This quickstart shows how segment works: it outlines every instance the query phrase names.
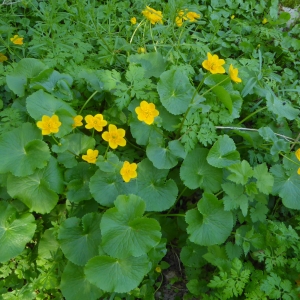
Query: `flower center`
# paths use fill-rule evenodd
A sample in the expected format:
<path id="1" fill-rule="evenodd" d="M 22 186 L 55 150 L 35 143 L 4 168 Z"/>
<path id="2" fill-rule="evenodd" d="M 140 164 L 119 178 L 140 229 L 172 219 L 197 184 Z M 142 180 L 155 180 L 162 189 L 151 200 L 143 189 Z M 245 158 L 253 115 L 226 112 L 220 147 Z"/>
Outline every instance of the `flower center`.
<path id="1" fill-rule="evenodd" d="M 111 132 L 111 139 L 115 140 L 118 139 L 118 135 L 117 132 L 113 132 L 112 134 Z"/>

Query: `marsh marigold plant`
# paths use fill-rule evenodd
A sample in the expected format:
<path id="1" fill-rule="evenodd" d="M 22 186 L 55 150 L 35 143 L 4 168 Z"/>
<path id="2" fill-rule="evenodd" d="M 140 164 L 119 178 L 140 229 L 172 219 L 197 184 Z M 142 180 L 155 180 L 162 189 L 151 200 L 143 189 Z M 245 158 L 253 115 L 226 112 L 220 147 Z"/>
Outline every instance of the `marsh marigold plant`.
<path id="1" fill-rule="evenodd" d="M 105 120 L 104 119 L 102 114 L 96 114 L 95 116 L 89 115 L 88 114 L 85 118 L 86 123 L 85 128 L 89 129 L 93 129 L 93 127 L 96 131 L 100 132 L 104 129 L 102 128 L 107 125 L 107 121 Z"/>
<path id="2" fill-rule="evenodd" d="M 88 162 L 89 163 L 91 163 L 95 164 L 98 156 L 99 151 L 97 150 L 88 149 L 86 155 L 82 155 L 82 159 Z"/>
<path id="3" fill-rule="evenodd" d="M 132 179 L 137 177 L 137 171 L 136 173 L 137 165 L 136 163 L 131 163 L 131 164 L 127 161 L 125 161 L 120 171 L 120 173 L 122 177 L 125 182 L 128 182 Z"/>
<path id="4" fill-rule="evenodd" d="M 115 149 L 119 146 L 123 146 L 122 147 L 126 145 L 126 141 L 124 138 L 125 134 L 125 130 L 123 129 L 119 129 L 114 125 L 110 124 L 108 127 L 108 131 L 105 131 L 102 135 L 103 140 L 107 141 L 109 143 L 109 147 L 113 149 Z"/>
<path id="5" fill-rule="evenodd" d="M 144 121 L 147 125 L 151 125 L 154 121 L 155 117 L 159 115 L 159 111 L 157 110 L 156 109 L 154 104 L 153 103 L 149 103 L 146 101 L 142 101 L 140 104 L 140 106 L 135 108 L 135 112 L 137 113 L 138 120 L 140 121 Z"/>
<path id="6" fill-rule="evenodd" d="M 146 6 L 146 7 L 142 12 L 146 19 L 150 21 L 153 25 L 157 23 L 163 24 L 163 20 L 162 22 L 163 16 L 161 11 L 156 11 L 155 9 L 151 8 L 148 6 Z"/>
<path id="7" fill-rule="evenodd" d="M 225 73 L 225 70 L 223 66 L 225 64 L 225 60 L 223 59 L 219 59 L 218 55 L 214 54 L 213 56 L 211 53 L 207 53 L 207 55 L 208 59 L 204 61 L 203 62 L 202 64 L 203 68 L 209 71 L 213 74 L 221 74 Z"/>
<path id="8" fill-rule="evenodd" d="M 52 133 L 58 133 L 60 127 L 62 123 L 59 121 L 59 117 L 56 115 L 51 116 L 53 117 L 46 116 L 48 115 L 43 115 L 42 118 L 42 120 L 37 122 L 37 127 L 41 129 L 42 129 L 42 135 L 49 135 Z"/>

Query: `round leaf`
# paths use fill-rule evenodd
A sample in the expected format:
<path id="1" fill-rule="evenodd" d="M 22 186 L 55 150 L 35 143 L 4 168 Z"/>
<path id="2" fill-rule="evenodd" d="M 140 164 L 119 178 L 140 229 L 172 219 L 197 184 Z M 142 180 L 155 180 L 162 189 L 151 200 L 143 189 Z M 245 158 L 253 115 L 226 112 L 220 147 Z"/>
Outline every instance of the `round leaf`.
<path id="1" fill-rule="evenodd" d="M 119 196 L 114 203 L 115 203 L 115 207 L 106 211 L 103 215 L 100 226 L 102 234 L 102 246 L 106 253 L 114 257 L 120 258 L 130 256 L 140 256 L 147 253 L 150 249 L 154 247 L 159 243 L 161 236 L 159 223 L 156 220 L 142 217 L 145 209 L 145 202 L 140 198 L 134 195 L 130 195 L 128 196 Z"/>
<path id="2" fill-rule="evenodd" d="M 89 282 L 86 278 L 84 272 L 84 268 L 76 265 L 70 262 L 66 266 L 62 275 L 60 287 L 62 293 L 66 300 L 80 300 L 84 299 L 95 300 L 99 299 L 104 293 L 94 285 Z"/>
<path id="3" fill-rule="evenodd" d="M 232 213 L 228 211 L 224 211 L 223 203 L 216 198 L 213 194 L 204 193 L 203 197 L 198 203 L 198 209 L 194 209 L 190 210 L 186 213 L 186 221 L 188 224 L 187 231 L 189 235 L 190 240 L 195 243 L 200 245 L 207 246 L 224 243 L 230 234 L 233 227 L 233 218 Z"/>
<path id="4" fill-rule="evenodd" d="M 36 168 L 44 168 L 50 158 L 50 153 L 47 144 L 41 141 L 42 136 L 40 130 L 36 127 L 29 123 L 24 123 L 22 126 L 4 134 L 0 138 L 0 157 L 1 155 L 0 173 L 5 173 L 10 172 L 16 176 L 24 176 L 32 174 Z"/>
<path id="5" fill-rule="evenodd" d="M 64 221 L 59 228 L 58 237 L 62 250 L 66 257 L 72 262 L 77 265 L 84 266 L 89 259 L 95 256 L 99 253 L 98 250 L 101 240 L 101 234 L 99 226 L 101 217 L 98 213 L 90 213 L 85 215 L 82 219 L 82 224 L 81 220 L 75 217 L 70 218 Z"/>
<path id="6" fill-rule="evenodd" d="M 125 293 L 130 291 L 137 287 L 140 283 L 149 270 L 149 262 L 146 255 L 138 257 L 129 257 L 121 259 L 114 258 L 107 256 L 98 256 L 90 259 L 86 265 L 85 270 L 86 277 L 90 282 L 98 287 L 103 290 L 109 292 Z"/>
<path id="7" fill-rule="evenodd" d="M 4 202 L 0 202 L 0 263 L 5 262 L 14 257 L 18 255 L 24 250 L 25 246 L 32 238 L 34 234 L 36 227 L 35 223 L 34 218 L 31 214 L 18 215 L 15 208 L 8 204 Z"/>

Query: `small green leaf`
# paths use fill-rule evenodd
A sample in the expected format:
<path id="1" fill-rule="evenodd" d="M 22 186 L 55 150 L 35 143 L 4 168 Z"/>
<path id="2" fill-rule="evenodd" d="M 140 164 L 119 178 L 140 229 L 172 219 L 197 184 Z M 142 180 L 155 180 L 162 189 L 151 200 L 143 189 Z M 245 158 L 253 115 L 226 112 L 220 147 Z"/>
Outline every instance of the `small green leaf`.
<path id="1" fill-rule="evenodd" d="M 188 224 L 187 231 L 189 235 L 189 239 L 193 242 L 200 245 L 207 246 L 215 245 L 224 243 L 230 234 L 233 227 L 233 217 L 231 212 L 225 211 L 223 207 L 223 203 L 216 198 L 213 194 L 204 193 L 202 199 L 198 203 L 198 209 L 194 209 L 187 211 L 186 216 L 186 221 Z"/>
<path id="2" fill-rule="evenodd" d="M 200 187 L 205 191 L 214 193 L 220 191 L 223 173 L 221 169 L 215 168 L 208 164 L 206 158 L 208 153 L 207 149 L 197 147 L 192 151 L 188 153 L 181 167 L 180 172 L 180 176 L 186 186 L 191 189 L 196 189 Z"/>
<path id="3" fill-rule="evenodd" d="M 254 167 L 254 170 L 253 177 L 257 179 L 256 185 L 258 189 L 260 192 L 265 194 L 268 195 L 272 192 L 272 189 L 274 185 L 274 177 L 268 171 L 268 167 L 267 169 L 266 163 L 264 163 Z"/>
<path id="4" fill-rule="evenodd" d="M 143 217 L 145 206 L 145 202 L 140 198 L 134 195 L 130 195 L 128 196 L 118 196 L 114 203 L 115 207 L 108 210 L 104 213 L 100 225 L 102 236 L 102 246 L 105 252 L 111 256 L 117 258 L 123 258 L 129 256 L 133 256 L 137 257 L 147 253 L 149 250 L 157 245 L 161 239 L 160 226 L 156 220 Z"/>
<path id="5" fill-rule="evenodd" d="M 10 172 L 16 176 L 24 176 L 32 174 L 36 168 L 41 168 L 45 167 L 50 158 L 50 152 L 47 144 L 41 141 L 42 136 L 40 130 L 30 123 L 25 123 L 19 128 L 17 128 L 0 136 L 0 157 L 1 155 L 0 173 L 5 173 Z"/>
<path id="6" fill-rule="evenodd" d="M 213 166 L 219 168 L 227 167 L 234 164 L 238 162 L 240 158 L 239 152 L 237 150 L 236 152 L 236 147 L 234 142 L 229 136 L 225 135 L 218 137 L 218 141 L 216 141 L 210 150 L 208 154 L 207 159 L 208 163 Z"/>
<path id="7" fill-rule="evenodd" d="M 136 288 L 140 283 L 149 270 L 149 262 L 146 255 L 138 257 L 129 257 L 121 259 L 114 258 L 107 256 L 98 256 L 93 258 L 89 260 L 85 267 L 85 273 L 86 277 L 91 283 L 95 285 L 99 288 L 110 293 L 114 292 L 119 293 L 126 293 Z"/>
<path id="8" fill-rule="evenodd" d="M 184 266 L 196 268 L 200 268 L 206 264 L 206 260 L 201 256 L 207 253 L 207 248 L 202 246 L 197 245 L 193 243 L 188 243 L 188 245 L 184 246 L 181 251 L 180 254 L 180 259 Z"/>
<path id="9" fill-rule="evenodd" d="M 20 254 L 24 250 L 25 246 L 32 238 L 34 234 L 36 227 L 34 217 L 30 214 L 27 213 L 22 215 L 19 215 L 14 207 L 9 204 L 5 202 L 0 202 L 0 263 L 3 263 Z"/>
<path id="10" fill-rule="evenodd" d="M 231 115 L 232 113 L 233 106 L 230 94 L 225 89 L 225 88 L 221 86 L 217 86 L 213 88 L 212 91 L 217 97 L 219 101 L 221 101 L 228 110 Z"/>
<path id="11" fill-rule="evenodd" d="M 226 168 L 233 174 L 231 174 L 226 178 L 238 184 L 240 184 L 244 185 L 248 182 L 249 178 L 253 176 L 253 171 L 250 165 L 247 161 L 243 160 L 243 161 L 236 164 L 232 165 Z"/>
<path id="12" fill-rule="evenodd" d="M 62 223 L 59 229 L 58 236 L 59 241 L 63 252 L 68 259 L 72 262 L 77 265 L 84 266 L 90 258 L 94 257 L 99 253 L 98 250 L 101 240 L 101 234 L 99 226 L 101 217 L 101 215 L 94 213 L 90 213 L 83 216 L 82 220 L 75 217 L 69 218 Z"/>
<path id="13" fill-rule="evenodd" d="M 62 293 L 66 300 L 81 300 L 83 299 L 96 300 L 103 296 L 103 292 L 98 288 L 94 285 L 89 282 L 86 277 L 84 273 L 84 268 L 80 266 L 74 264 L 69 261 L 66 266 L 62 275 L 61 280 L 60 288 Z"/>
<path id="14" fill-rule="evenodd" d="M 39 258 L 46 259 L 50 259 L 55 257 L 56 252 L 59 248 L 59 244 L 56 237 L 56 231 L 53 227 L 49 229 L 46 229 L 41 238 L 38 245 L 38 254 Z"/>
<path id="15" fill-rule="evenodd" d="M 241 247 L 237 245 L 232 243 L 233 242 L 227 242 L 225 248 L 226 253 L 229 259 L 232 260 L 235 258 L 239 258 L 243 253 L 243 251 Z"/>

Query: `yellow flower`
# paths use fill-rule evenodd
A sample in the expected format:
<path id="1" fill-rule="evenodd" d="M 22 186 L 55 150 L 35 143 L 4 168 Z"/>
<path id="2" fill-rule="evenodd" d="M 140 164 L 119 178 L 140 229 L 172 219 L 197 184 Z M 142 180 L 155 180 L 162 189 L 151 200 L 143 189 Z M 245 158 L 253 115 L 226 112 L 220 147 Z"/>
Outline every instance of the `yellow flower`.
<path id="1" fill-rule="evenodd" d="M 268 22 L 267 18 L 265 18 L 262 20 L 262 24 L 266 24 Z"/>
<path id="2" fill-rule="evenodd" d="M 125 161 L 122 168 L 121 167 L 120 174 L 121 174 L 123 179 L 125 182 L 129 182 L 132 179 L 137 177 L 137 171 L 136 173 L 137 165 L 138 164 L 134 163 L 131 164 L 127 161 Z"/>
<path id="3" fill-rule="evenodd" d="M 243 82 L 242 81 L 238 76 L 238 71 L 237 67 L 235 70 L 232 65 L 233 64 L 230 64 L 229 71 L 229 73 L 231 80 L 237 83 Z"/>
<path id="4" fill-rule="evenodd" d="M 235 15 L 233 15 L 232 14 L 231 19 L 234 19 L 235 17 Z"/>
<path id="5" fill-rule="evenodd" d="M 159 111 L 155 109 L 155 105 L 153 103 L 149 103 L 144 100 L 140 103 L 140 106 L 135 108 L 135 112 L 137 113 L 138 120 L 143 121 L 148 125 L 150 125 L 154 122 L 154 118 L 159 115 Z"/>
<path id="6" fill-rule="evenodd" d="M 137 51 L 139 54 L 143 54 L 146 53 L 146 49 L 142 47 L 139 47 L 137 50 Z"/>
<path id="7" fill-rule="evenodd" d="M 295 154 L 298 160 L 300 161 L 300 148 L 296 150 Z"/>
<path id="8" fill-rule="evenodd" d="M 178 27 L 181 27 L 183 25 L 183 21 L 188 19 L 187 18 L 185 15 L 185 12 L 182 10 L 181 9 L 178 13 L 178 15 L 175 20 L 175 22 Z"/>
<path id="9" fill-rule="evenodd" d="M 73 117 L 74 122 L 72 126 L 74 128 L 84 125 L 83 124 L 82 122 L 83 118 L 81 115 L 76 115 L 78 116 Z"/>
<path id="10" fill-rule="evenodd" d="M 14 35 L 14 37 L 10 38 L 11 42 L 14 44 L 19 45 L 23 45 L 23 38 L 19 37 L 18 35 Z"/>
<path id="11" fill-rule="evenodd" d="M 53 117 L 46 116 L 48 115 L 43 115 L 42 118 L 42 120 L 37 122 L 37 127 L 41 129 L 42 129 L 42 135 L 48 135 L 52 133 L 58 133 L 60 127 L 62 123 L 60 122 L 58 116 L 56 115 L 51 116 Z"/>
<path id="12" fill-rule="evenodd" d="M 88 149 L 86 155 L 82 155 L 82 159 L 88 162 L 88 163 L 92 163 L 95 164 L 96 162 L 99 151 L 97 150 Z"/>
<path id="13" fill-rule="evenodd" d="M 210 54 L 212 53 L 207 53 L 208 59 L 204 61 L 203 61 L 202 65 L 205 69 L 209 71 L 213 74 L 221 74 L 225 73 L 225 69 L 221 66 L 226 63 L 225 62 L 223 59 L 219 59 L 219 58 L 216 54 L 214 55 Z"/>
<path id="14" fill-rule="evenodd" d="M 3 55 L 5 54 L 0 53 L 0 63 L 5 61 L 8 60 L 7 56 Z"/>
<path id="15" fill-rule="evenodd" d="M 161 269 L 160 266 L 157 266 L 155 269 L 155 270 L 157 273 L 161 273 Z"/>
<path id="16" fill-rule="evenodd" d="M 300 168 L 298 168 L 297 173 L 299 176 L 300 174 Z"/>
<path id="17" fill-rule="evenodd" d="M 136 17 L 132 17 L 130 20 L 131 24 L 134 25 L 137 23 Z"/>
<path id="18" fill-rule="evenodd" d="M 146 18 L 147 19 L 154 25 L 154 24 L 159 23 L 163 24 L 162 18 L 163 18 L 162 12 L 161 11 L 157 11 L 153 9 L 148 6 L 146 6 L 146 7 L 142 12 L 142 13 Z"/>
<path id="19" fill-rule="evenodd" d="M 89 115 L 88 114 L 85 118 L 86 123 L 85 128 L 90 129 L 94 128 L 95 130 L 99 132 L 103 130 L 103 127 L 107 125 L 107 121 L 104 120 L 102 114 L 96 114 L 95 116 Z"/>
<path id="20" fill-rule="evenodd" d="M 116 149 L 118 146 L 122 146 L 122 147 L 126 145 L 126 141 L 124 138 L 125 134 L 125 130 L 123 129 L 119 129 L 114 125 L 110 124 L 108 128 L 108 131 L 106 131 L 102 134 L 102 138 L 109 143 L 109 145 L 112 149 Z"/>
<path id="21" fill-rule="evenodd" d="M 194 12 L 188 12 L 186 15 L 186 16 L 190 22 L 196 22 L 198 18 L 199 20 L 200 16 L 200 15 Z"/>

